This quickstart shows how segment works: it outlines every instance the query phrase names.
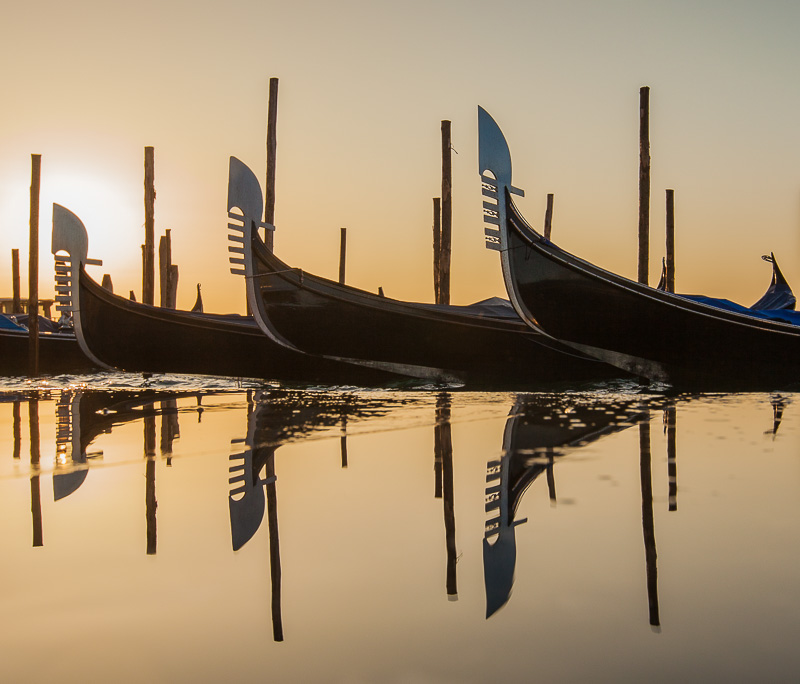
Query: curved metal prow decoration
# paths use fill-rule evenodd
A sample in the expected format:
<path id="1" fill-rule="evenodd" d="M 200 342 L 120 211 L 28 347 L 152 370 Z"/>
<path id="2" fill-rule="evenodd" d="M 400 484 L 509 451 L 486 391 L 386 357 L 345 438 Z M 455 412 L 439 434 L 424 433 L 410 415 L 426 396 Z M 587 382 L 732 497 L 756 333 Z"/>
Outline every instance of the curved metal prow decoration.
<path id="1" fill-rule="evenodd" d="M 53 224 L 51 246 L 51 251 L 55 258 L 55 273 L 56 309 L 71 318 L 78 343 L 84 354 L 101 368 L 113 369 L 92 354 L 85 342 L 80 323 L 80 315 L 74 315 L 80 311 L 79 290 L 78 286 L 81 269 L 88 265 L 102 265 L 102 260 L 88 259 L 88 234 L 84 225 L 77 215 L 60 205 L 53 203 Z M 66 251 L 67 257 L 60 253 Z"/>
<path id="2" fill-rule="evenodd" d="M 274 230 L 274 226 L 264 223 L 261 219 L 263 208 L 263 197 L 259 181 L 248 166 L 235 157 L 230 157 L 229 170 L 228 199 L 227 205 L 229 219 L 234 222 L 228 224 L 229 234 L 229 258 L 231 265 L 231 273 L 251 277 L 250 241 L 253 231 L 257 231 L 260 226 L 268 230 Z M 238 208 L 239 212 L 231 211 Z"/>
<path id="3" fill-rule="evenodd" d="M 228 195 L 229 260 L 231 264 L 230 272 L 235 275 L 241 275 L 245 277 L 248 305 L 258 326 L 269 338 L 280 345 L 298 350 L 280 335 L 260 313 L 259 304 L 259 287 L 255 280 L 253 269 L 253 255 L 252 242 L 259 228 L 275 231 L 275 227 L 262 221 L 260 217 L 263 210 L 262 192 L 258 179 L 248 166 L 235 157 L 230 157 Z"/>
<path id="4" fill-rule="evenodd" d="M 524 191 L 512 186 L 512 167 L 509 147 L 501 130 L 495 121 L 482 107 L 478 107 L 479 151 L 479 170 L 482 186 L 482 193 L 486 199 L 483 203 L 485 225 L 484 230 L 487 249 L 499 251 L 504 281 L 510 301 L 520 317 L 534 329 L 543 332 L 533 324 L 533 318 L 523 304 L 516 290 L 511 273 L 506 233 L 507 203 L 511 194 L 524 196 Z"/>
<path id="5" fill-rule="evenodd" d="M 509 147 L 501 130 L 495 121 L 483 108 L 479 106 L 478 111 L 479 147 L 479 171 L 482 183 L 482 194 L 490 200 L 483 201 L 486 243 L 487 248 L 502 251 L 506 249 L 504 242 L 503 231 L 499 229 L 504 224 L 506 217 L 506 191 L 523 197 L 525 192 L 512 186 L 512 167 Z"/>

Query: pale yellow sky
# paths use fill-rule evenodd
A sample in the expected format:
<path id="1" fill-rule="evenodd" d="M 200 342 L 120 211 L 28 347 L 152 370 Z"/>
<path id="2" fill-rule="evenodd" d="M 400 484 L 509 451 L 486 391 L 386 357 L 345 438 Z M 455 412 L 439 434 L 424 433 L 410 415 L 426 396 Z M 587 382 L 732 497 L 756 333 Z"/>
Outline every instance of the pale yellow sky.
<path id="1" fill-rule="evenodd" d="M 797 123 L 800 95 L 795 76 L 800 4 L 775 1 L 702 1 L 405 2 L 179 2 L 174 0 L 121 5 L 82 0 L 66 5 L 47 0 L 6 8 L 0 30 L 3 106 L 0 116 L 0 270 L 10 274 L 10 249 L 20 248 L 26 287 L 30 153 L 42 153 L 40 292 L 51 293 L 50 221 L 52 202 L 63 204 L 82 217 L 90 234 L 90 256 L 102 259 L 118 293 L 140 292 L 143 231 L 143 147 L 156 147 L 156 232 L 172 229 L 174 260 L 180 267 L 179 307 L 192 306 L 196 282 L 202 282 L 207 311 L 243 311 L 244 285 L 227 271 L 226 224 L 227 157 L 237 155 L 263 178 L 268 80 L 280 77 L 275 251 L 288 263 L 331 278 L 337 275 L 339 227 L 348 227 L 348 283 L 402 299 L 432 300 L 431 198 L 440 195 L 440 120 L 453 121 L 454 218 L 453 301 L 462 303 L 504 293 L 497 255 L 484 249 L 477 165 L 476 108 L 481 104 L 498 120 L 511 146 L 516 185 L 527 190 L 521 208 L 531 223 L 541 225 L 547 192 L 555 193 L 554 239 L 574 253 L 632 278 L 636 272 L 639 86 L 651 86 L 652 203 L 651 275 L 656 280 L 663 251 L 664 189 L 676 189 L 677 288 L 752 303 L 766 287 L 770 270 L 757 257 L 774 250 L 789 281 L 800 290 L 800 134 Z M 9 275 L 0 294 L 11 294 Z"/>

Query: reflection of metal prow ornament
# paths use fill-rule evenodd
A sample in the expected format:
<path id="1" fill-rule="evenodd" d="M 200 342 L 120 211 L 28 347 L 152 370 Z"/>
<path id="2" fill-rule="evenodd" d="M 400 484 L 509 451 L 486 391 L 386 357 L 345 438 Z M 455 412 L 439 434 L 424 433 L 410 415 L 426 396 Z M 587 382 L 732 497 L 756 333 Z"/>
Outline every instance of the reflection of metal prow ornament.
<path id="1" fill-rule="evenodd" d="M 491 461 L 487 464 L 486 512 L 494 514 L 486 523 L 483 545 L 484 574 L 486 597 L 486 618 L 490 617 L 502 607 L 509 599 L 514 579 L 516 556 L 515 526 L 527 520 L 514 521 L 514 504 L 512 497 L 510 478 L 511 462 L 513 455 L 512 437 L 514 430 L 515 420 L 513 416 L 507 421 L 503 440 L 503 453 L 500 459 Z"/>
<path id="2" fill-rule="evenodd" d="M 81 448 L 80 437 L 80 412 L 81 392 L 61 392 L 56 408 L 57 423 L 56 434 L 56 468 L 63 467 L 71 468 L 66 472 L 53 474 L 53 482 L 54 500 L 57 501 L 66 497 L 73 493 L 83 484 L 88 474 L 87 468 L 81 466 L 87 463 L 86 455 Z"/>
<path id="3" fill-rule="evenodd" d="M 229 480 L 231 487 L 228 499 L 229 504 L 232 544 L 234 552 L 245 545 L 255 534 L 261 525 L 266 507 L 264 486 L 276 480 L 274 476 L 261 479 L 260 473 L 265 466 L 265 457 L 273 454 L 277 447 L 273 446 L 259 446 L 258 425 L 258 409 L 248 414 L 248 435 L 244 441 L 246 448 L 241 452 L 230 455 Z M 241 443 L 243 440 L 233 440 L 232 444 Z"/>

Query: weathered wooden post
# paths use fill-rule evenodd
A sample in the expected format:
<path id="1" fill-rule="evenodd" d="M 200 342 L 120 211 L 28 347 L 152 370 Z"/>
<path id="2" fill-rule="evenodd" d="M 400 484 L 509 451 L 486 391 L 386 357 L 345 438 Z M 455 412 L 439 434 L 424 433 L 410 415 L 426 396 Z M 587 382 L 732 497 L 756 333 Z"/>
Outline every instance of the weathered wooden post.
<path id="1" fill-rule="evenodd" d="M 20 272 L 19 249 L 12 249 L 12 313 L 17 314 L 22 312 L 22 309 L 20 293 Z"/>
<path id="2" fill-rule="evenodd" d="M 433 198 L 433 271 L 434 293 L 434 302 L 438 304 L 441 298 L 441 198 Z"/>
<path id="3" fill-rule="evenodd" d="M 159 252 L 158 250 L 159 263 L 160 306 L 165 309 L 168 305 L 169 275 L 169 267 L 171 263 L 171 234 L 170 229 L 167 229 L 165 235 L 161 236 L 159 242 Z"/>
<path id="4" fill-rule="evenodd" d="M 277 134 L 277 120 L 278 78 L 270 78 L 269 91 L 267 136 L 266 144 L 267 160 L 265 192 L 265 222 L 274 226 L 275 216 L 275 189 Z M 271 251 L 274 246 L 274 231 L 266 230 L 265 243 Z"/>
<path id="5" fill-rule="evenodd" d="M 450 304 L 450 274 L 452 219 L 452 192 L 451 137 L 451 122 L 444 119 L 441 123 L 442 151 L 442 181 L 441 204 L 441 215 L 440 298 L 439 304 Z"/>
<path id="6" fill-rule="evenodd" d="M 39 362 L 38 285 L 39 231 L 39 206 L 41 163 L 41 154 L 32 154 L 32 177 L 30 191 L 30 226 L 29 249 L 29 290 L 28 313 L 29 345 L 29 375 L 36 378 L 39 373 Z"/>
<path id="7" fill-rule="evenodd" d="M 666 292 L 675 292 L 675 238 L 674 215 L 674 190 L 666 189 L 666 269 Z"/>
<path id="8" fill-rule="evenodd" d="M 154 184 L 154 148 L 148 145 L 145 149 L 145 176 L 144 185 L 145 197 L 144 201 L 145 207 L 145 243 L 143 247 L 143 281 L 142 300 L 144 304 L 154 305 L 155 261 L 154 230 L 154 206 L 156 194 Z"/>
<path id="9" fill-rule="evenodd" d="M 649 87 L 643 85 L 640 89 L 640 157 L 639 180 L 639 223 L 638 230 L 639 240 L 638 263 L 638 282 L 648 285 L 649 259 L 649 214 L 650 192 L 650 153 L 649 130 Z"/>
<path id="10" fill-rule="evenodd" d="M 340 245 L 339 268 L 339 278 L 338 280 L 339 284 L 345 284 L 345 275 L 346 253 L 346 228 L 342 226 L 340 236 Z M 266 232 L 272 232 L 271 230 Z"/>
<path id="11" fill-rule="evenodd" d="M 102 279 L 101 286 L 105 289 L 112 293 L 113 293 L 113 283 L 111 278 L 109 274 L 104 274 Z"/>
<path id="12" fill-rule="evenodd" d="M 179 274 L 179 267 L 175 264 L 170 264 L 168 272 L 167 308 L 177 309 L 177 293 Z"/>
<path id="13" fill-rule="evenodd" d="M 547 196 L 547 202 L 544 225 L 544 235 L 545 239 L 549 241 L 551 237 L 552 225 L 553 205 L 554 195 L 550 192 Z"/>

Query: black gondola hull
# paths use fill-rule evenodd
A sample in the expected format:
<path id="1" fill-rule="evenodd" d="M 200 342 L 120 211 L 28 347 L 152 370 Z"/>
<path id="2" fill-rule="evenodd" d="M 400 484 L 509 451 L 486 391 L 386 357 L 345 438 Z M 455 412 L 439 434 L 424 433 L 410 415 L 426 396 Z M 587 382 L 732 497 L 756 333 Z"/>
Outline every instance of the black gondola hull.
<path id="1" fill-rule="evenodd" d="M 531 330 L 518 318 L 496 318 L 462 314 L 457 311 L 395 300 L 350 287 L 291 268 L 277 258 L 254 232 L 252 239 L 252 271 L 255 283 L 257 316 L 272 337 L 283 344 L 311 353 L 399 370 L 431 379 L 462 382 L 474 387 L 526 387 L 550 383 L 601 380 L 626 375 L 618 370 L 560 345 Z"/>
<path id="2" fill-rule="evenodd" d="M 91 355 L 107 366 L 133 372 L 195 374 L 275 380 L 290 383 L 354 384 L 376 386 L 396 383 L 404 379 L 396 375 L 313 357 L 286 349 L 265 336 L 251 318 L 194 313 L 161 308 L 130 301 L 110 293 L 94 281 L 81 268 L 79 281 L 80 293 L 80 334 Z"/>
<path id="3" fill-rule="evenodd" d="M 511 201 L 507 198 L 506 240 L 508 249 L 504 262 L 518 307 L 533 326 L 577 349 L 643 377 L 681 387 L 779 389 L 800 382 L 800 329 L 788 323 L 760 319 L 719 309 L 651 288 L 603 270 L 556 247 L 527 225 Z"/>
<path id="4" fill-rule="evenodd" d="M 53 375 L 89 372 L 98 370 L 97 366 L 89 360 L 81 350 L 75 336 L 68 333 L 39 333 L 39 373 L 45 375 Z M 27 331 L 7 330 L 0 330 L 0 375 L 9 376 L 26 376 L 29 372 L 29 336 Z"/>

